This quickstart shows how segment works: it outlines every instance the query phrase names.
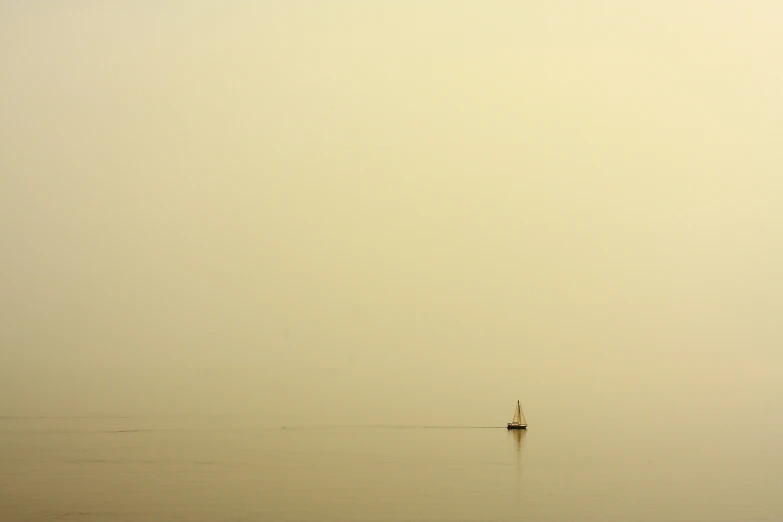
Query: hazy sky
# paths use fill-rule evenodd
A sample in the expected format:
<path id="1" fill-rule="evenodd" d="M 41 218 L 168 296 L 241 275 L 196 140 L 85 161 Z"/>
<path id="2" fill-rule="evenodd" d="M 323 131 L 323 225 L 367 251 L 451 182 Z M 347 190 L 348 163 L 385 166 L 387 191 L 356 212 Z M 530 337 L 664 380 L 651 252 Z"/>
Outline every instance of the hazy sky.
<path id="1" fill-rule="evenodd" d="M 54 2 L 0 1 L 0 415 L 74 415 L 100 413 L 255 413 L 271 423 L 346 422 L 503 423 L 510 419 L 515 400 L 521 397 L 531 423 L 553 411 L 573 413 L 590 406 L 693 410 L 711 403 L 781 410 L 783 349 L 783 10 L 778 1 L 414 1 Z"/>

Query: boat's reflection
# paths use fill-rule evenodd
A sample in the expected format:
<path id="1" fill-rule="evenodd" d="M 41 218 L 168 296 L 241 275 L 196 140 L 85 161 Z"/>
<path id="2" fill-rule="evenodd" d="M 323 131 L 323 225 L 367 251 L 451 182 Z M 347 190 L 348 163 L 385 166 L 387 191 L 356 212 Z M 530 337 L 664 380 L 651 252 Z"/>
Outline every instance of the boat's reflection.
<path id="1" fill-rule="evenodd" d="M 522 455 L 524 447 L 525 437 L 528 431 L 524 430 L 507 430 L 511 438 L 512 444 L 514 447 L 516 455 L 516 462 L 517 476 L 518 480 L 521 471 L 522 465 Z"/>

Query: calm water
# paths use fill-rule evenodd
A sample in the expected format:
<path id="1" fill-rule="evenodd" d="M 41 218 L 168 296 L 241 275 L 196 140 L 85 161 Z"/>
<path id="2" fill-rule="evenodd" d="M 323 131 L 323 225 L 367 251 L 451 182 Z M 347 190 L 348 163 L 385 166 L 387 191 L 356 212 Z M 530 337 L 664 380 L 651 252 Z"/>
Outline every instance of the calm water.
<path id="1" fill-rule="evenodd" d="M 250 417 L 181 417 L 0 419 L 0 521 L 50 520 L 87 521 L 368 521 L 372 520 L 451 521 L 783 521 L 783 460 L 779 435 L 733 426 L 709 425 L 658 428 L 617 423 L 610 426 L 534 423 L 526 433 L 479 427 L 268 427 Z"/>

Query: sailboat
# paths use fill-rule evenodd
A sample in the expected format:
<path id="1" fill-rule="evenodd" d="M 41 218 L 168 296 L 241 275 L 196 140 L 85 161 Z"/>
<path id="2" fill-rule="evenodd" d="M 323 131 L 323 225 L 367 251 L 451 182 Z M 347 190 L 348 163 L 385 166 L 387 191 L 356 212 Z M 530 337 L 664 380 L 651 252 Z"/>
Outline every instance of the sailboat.
<path id="1" fill-rule="evenodd" d="M 519 400 L 514 411 L 514 416 L 511 423 L 508 423 L 507 427 L 509 430 L 516 429 L 526 429 L 527 425 L 526 420 L 521 408 Z"/>

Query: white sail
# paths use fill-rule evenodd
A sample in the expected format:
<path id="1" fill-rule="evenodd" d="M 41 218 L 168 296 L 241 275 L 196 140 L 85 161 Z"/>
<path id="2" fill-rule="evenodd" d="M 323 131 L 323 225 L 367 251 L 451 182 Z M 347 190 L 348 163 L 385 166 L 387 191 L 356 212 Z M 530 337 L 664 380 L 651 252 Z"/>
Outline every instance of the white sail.
<path id="1" fill-rule="evenodd" d="M 516 408 L 514 412 L 514 416 L 511 424 L 520 425 L 526 425 L 526 420 L 523 413 L 521 409 L 520 403 L 518 401 Z"/>

